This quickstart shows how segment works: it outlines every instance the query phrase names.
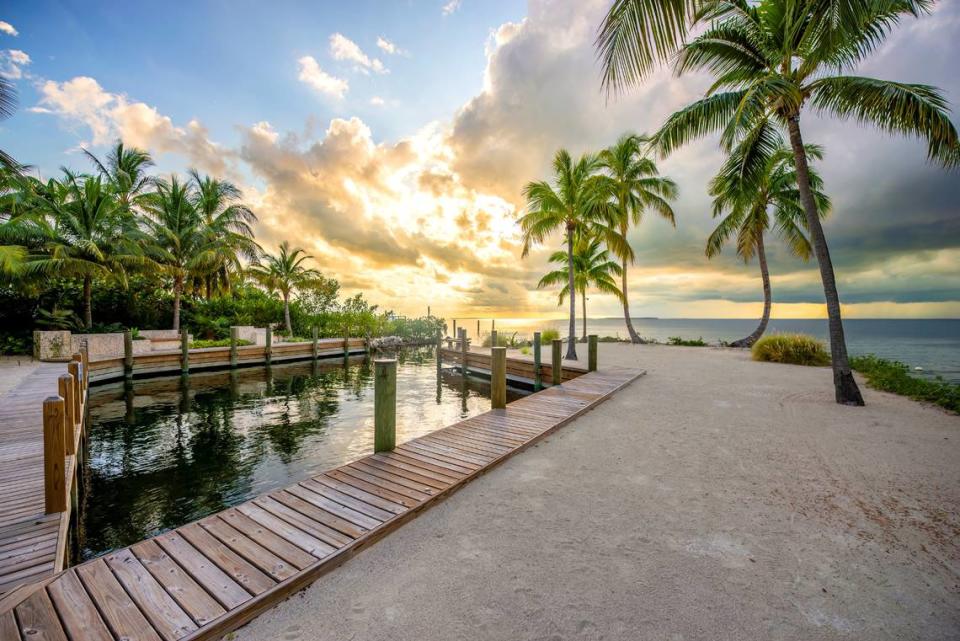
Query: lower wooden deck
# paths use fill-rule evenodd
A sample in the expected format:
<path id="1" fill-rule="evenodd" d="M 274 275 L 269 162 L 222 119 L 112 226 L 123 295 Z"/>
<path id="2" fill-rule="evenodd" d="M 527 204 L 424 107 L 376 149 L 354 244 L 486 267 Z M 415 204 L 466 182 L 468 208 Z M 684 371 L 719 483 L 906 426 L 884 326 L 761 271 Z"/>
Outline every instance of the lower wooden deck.
<path id="1" fill-rule="evenodd" d="M 374 454 L 116 552 L 69 569 L 56 576 L 24 588 L 0 602 L 0 637 L 1 641 L 54 640 L 174 640 L 216 638 L 237 627 L 334 568 L 360 550 L 483 473 L 595 406 L 642 374 L 639 370 L 613 369 L 591 373 L 509 404 L 505 410 L 493 410 L 405 443 L 389 453 Z"/>

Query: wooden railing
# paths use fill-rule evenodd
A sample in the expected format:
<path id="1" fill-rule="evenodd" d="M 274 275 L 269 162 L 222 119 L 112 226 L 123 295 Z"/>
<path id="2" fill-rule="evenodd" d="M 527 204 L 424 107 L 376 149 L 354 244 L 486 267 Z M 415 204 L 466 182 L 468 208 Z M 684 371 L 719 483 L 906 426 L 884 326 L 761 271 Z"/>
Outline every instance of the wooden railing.
<path id="1" fill-rule="evenodd" d="M 87 347 L 74 354 L 67 366 L 67 371 L 58 377 L 58 395 L 48 397 L 43 402 L 43 453 L 45 513 L 50 514 L 69 511 L 70 505 L 69 497 L 73 489 L 76 467 L 75 461 L 79 442 L 84 430 L 87 391 L 89 384 L 89 363 Z M 70 466 L 71 459 L 75 463 Z"/>

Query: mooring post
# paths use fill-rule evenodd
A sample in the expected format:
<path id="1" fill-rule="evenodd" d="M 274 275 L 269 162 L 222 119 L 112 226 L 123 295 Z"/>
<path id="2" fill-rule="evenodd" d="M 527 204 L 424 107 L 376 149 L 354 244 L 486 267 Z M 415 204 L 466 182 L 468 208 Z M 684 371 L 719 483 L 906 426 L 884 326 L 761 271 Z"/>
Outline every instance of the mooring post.
<path id="1" fill-rule="evenodd" d="M 272 328 L 268 323 L 265 329 L 265 352 L 264 350 L 266 364 L 270 366 L 272 359 Z"/>
<path id="2" fill-rule="evenodd" d="M 78 366 L 79 380 L 81 392 L 85 392 L 87 388 L 87 378 L 85 374 L 85 366 L 81 352 L 75 352 L 72 357 L 72 362 L 76 362 Z M 81 402 L 83 397 L 81 396 Z"/>
<path id="3" fill-rule="evenodd" d="M 375 452 L 382 452 L 391 451 L 395 448 L 396 433 L 396 377 L 397 363 L 396 359 L 376 359 L 374 363 L 375 369 L 374 446 Z"/>
<path id="4" fill-rule="evenodd" d="M 465 378 L 468 374 L 468 365 L 467 361 L 468 355 L 468 348 L 466 330 L 462 328 L 460 330 L 460 343 L 462 363 L 461 372 Z"/>
<path id="5" fill-rule="evenodd" d="M 318 328 L 315 324 L 311 329 L 312 333 L 312 355 L 313 359 L 318 359 Z"/>
<path id="6" fill-rule="evenodd" d="M 58 376 L 58 392 L 60 397 L 64 399 L 64 424 L 65 454 L 71 455 L 76 453 L 75 442 L 76 426 L 74 397 L 75 383 L 73 376 L 67 372 Z"/>
<path id="7" fill-rule="evenodd" d="M 64 399 L 58 396 L 52 396 L 43 401 L 43 437 L 45 510 L 46 514 L 62 512 L 66 511 L 67 503 L 65 477 L 65 440 L 64 436 L 65 418 L 65 404 Z"/>
<path id="8" fill-rule="evenodd" d="M 541 358 L 541 332 L 534 332 L 533 345 L 534 367 L 534 391 L 539 391 L 542 387 Z"/>
<path id="9" fill-rule="evenodd" d="M 436 357 L 437 371 L 441 370 L 442 366 L 442 356 L 441 352 L 442 348 L 443 332 L 442 330 L 438 329 L 436 339 Z"/>
<path id="10" fill-rule="evenodd" d="M 552 342 L 552 358 L 551 362 L 552 366 L 552 385 L 560 385 L 562 381 L 562 359 L 561 355 L 562 349 L 562 339 L 554 339 Z"/>
<path id="11" fill-rule="evenodd" d="M 498 345 L 498 333 L 496 330 L 492 330 L 491 333 L 491 341 L 490 343 L 491 347 L 497 347 Z"/>
<path id="12" fill-rule="evenodd" d="M 239 334 L 239 328 L 235 326 L 231 326 L 230 331 L 230 368 L 236 368 L 238 364 L 238 346 L 237 346 Z"/>
<path id="13" fill-rule="evenodd" d="M 479 336 L 480 336 L 481 330 L 481 322 L 479 318 L 477 321 L 477 328 L 476 335 Z"/>
<path id="14" fill-rule="evenodd" d="M 133 373 L 133 340 L 132 331 L 128 329 L 123 332 L 123 338 L 124 358 L 123 362 L 124 376 L 127 378 L 131 378 Z"/>
<path id="15" fill-rule="evenodd" d="M 493 347 L 491 357 L 492 362 L 491 367 L 491 405 L 492 409 L 502 409 L 506 407 L 506 347 Z"/>
<path id="16" fill-rule="evenodd" d="M 80 363 L 72 360 L 68 365 L 68 372 L 74 379 L 73 385 L 74 389 L 74 394 L 73 398 L 74 406 L 73 414 L 77 423 L 82 423 L 83 419 L 82 412 L 83 393 L 82 376 L 82 367 Z"/>
<path id="17" fill-rule="evenodd" d="M 181 342 L 181 374 L 189 374 L 189 335 L 187 329 L 182 329 L 180 334 Z"/>
<path id="18" fill-rule="evenodd" d="M 452 319 L 452 334 L 455 339 L 459 336 L 457 327 L 457 323 L 456 319 Z"/>
<path id="19" fill-rule="evenodd" d="M 596 371 L 598 363 L 598 335 L 588 335 L 588 371 Z"/>

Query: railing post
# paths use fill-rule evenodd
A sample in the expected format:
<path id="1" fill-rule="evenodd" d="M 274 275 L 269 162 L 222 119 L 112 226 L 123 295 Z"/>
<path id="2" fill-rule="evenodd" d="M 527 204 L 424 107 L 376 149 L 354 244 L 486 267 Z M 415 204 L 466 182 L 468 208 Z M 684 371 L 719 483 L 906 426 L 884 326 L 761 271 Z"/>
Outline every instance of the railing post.
<path id="1" fill-rule="evenodd" d="M 396 379 L 397 361 L 393 359 L 378 359 L 374 360 L 375 374 L 374 441 L 374 452 L 392 451 L 395 446 L 396 434 Z"/>
<path id="2" fill-rule="evenodd" d="M 181 339 L 181 374 L 189 374 L 189 335 L 187 329 L 182 329 L 180 337 Z"/>
<path id="3" fill-rule="evenodd" d="M 491 351 L 491 405 L 492 409 L 502 409 L 506 407 L 506 347 L 493 347 Z"/>
<path id="4" fill-rule="evenodd" d="M 43 434 L 45 510 L 47 514 L 66 511 L 67 505 L 65 478 L 65 450 L 64 446 L 65 408 L 64 399 L 58 396 L 52 396 L 43 401 Z"/>
<path id="5" fill-rule="evenodd" d="M 272 327 L 268 324 L 265 329 L 265 361 L 267 365 L 271 364 L 272 358 Z"/>
<path id="6" fill-rule="evenodd" d="M 491 333 L 491 341 L 490 343 L 491 347 L 497 347 L 498 345 L 498 333 L 496 330 L 492 330 Z"/>
<path id="7" fill-rule="evenodd" d="M 554 339 L 552 342 L 552 358 L 551 362 L 552 366 L 552 385 L 560 385 L 562 382 L 562 359 L 561 355 L 562 349 L 562 339 Z"/>
<path id="8" fill-rule="evenodd" d="M 85 391 L 89 386 L 89 353 L 88 342 L 85 338 L 81 344 L 80 353 L 84 376 L 83 387 Z"/>
<path id="9" fill-rule="evenodd" d="M 312 355 L 313 359 L 318 359 L 318 329 L 315 324 L 312 328 Z"/>
<path id="10" fill-rule="evenodd" d="M 468 365 L 467 361 L 468 355 L 468 350 L 466 330 L 462 328 L 460 330 L 460 343 L 462 363 L 461 372 L 465 378 L 468 374 Z"/>
<path id="11" fill-rule="evenodd" d="M 84 375 L 85 368 L 83 360 L 83 355 L 79 352 L 75 352 L 72 357 L 72 361 L 78 363 L 78 372 L 81 374 L 79 379 L 81 391 L 85 391 L 87 387 L 87 380 L 85 374 Z M 82 401 L 82 395 L 81 398 Z"/>
<path id="12" fill-rule="evenodd" d="M 442 330 L 438 329 L 436 339 L 436 362 L 438 371 L 442 369 L 442 356 L 441 352 L 442 348 L 443 332 Z"/>
<path id="13" fill-rule="evenodd" d="M 596 371 L 598 363 L 598 335 L 588 335 L 588 371 Z"/>
<path id="14" fill-rule="evenodd" d="M 235 326 L 231 326 L 230 331 L 230 354 L 229 359 L 231 368 L 236 368 L 238 364 L 238 346 L 237 346 L 239 334 L 239 329 Z"/>
<path id="15" fill-rule="evenodd" d="M 123 362 L 124 378 L 131 378 L 133 374 L 133 340 L 132 331 L 128 329 L 123 332 L 123 338 L 124 358 Z"/>
<path id="16" fill-rule="evenodd" d="M 74 379 L 73 385 L 74 389 L 73 401 L 74 405 L 73 415 L 77 423 L 82 424 L 83 420 L 82 409 L 83 395 L 82 372 L 81 374 L 82 367 L 80 363 L 72 360 L 68 365 L 68 372 Z"/>
<path id="17" fill-rule="evenodd" d="M 75 442 L 75 433 L 77 421 L 75 414 L 75 404 L 74 400 L 75 388 L 75 381 L 73 376 L 67 372 L 58 376 L 58 393 L 64 400 L 64 419 L 65 427 L 64 431 L 65 445 L 65 454 L 72 455 L 76 453 Z"/>
<path id="18" fill-rule="evenodd" d="M 540 391 L 542 387 L 541 358 L 541 332 L 534 332 L 533 345 L 534 367 L 534 391 Z"/>

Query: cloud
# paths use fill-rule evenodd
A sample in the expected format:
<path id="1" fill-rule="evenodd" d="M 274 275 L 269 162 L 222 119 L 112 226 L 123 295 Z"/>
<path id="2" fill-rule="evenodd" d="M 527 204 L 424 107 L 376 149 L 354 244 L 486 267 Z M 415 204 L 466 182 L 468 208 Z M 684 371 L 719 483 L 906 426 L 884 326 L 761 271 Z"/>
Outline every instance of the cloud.
<path id="1" fill-rule="evenodd" d="M 364 73 L 368 73 L 372 71 L 378 74 L 384 74 L 389 73 L 380 60 L 375 58 L 371 58 L 361 50 L 361 48 L 353 41 L 339 33 L 335 33 L 330 36 L 329 44 L 331 56 L 336 60 L 341 60 L 353 62 Z"/>
<path id="2" fill-rule="evenodd" d="M 0 75 L 13 80 L 19 79 L 24 76 L 23 67 L 28 66 L 31 62 L 30 56 L 21 50 L 11 49 L 10 50 L 0 51 Z"/>
<path id="3" fill-rule="evenodd" d="M 298 62 L 299 69 L 298 80 L 306 84 L 318 92 L 341 100 L 346 94 L 349 88 L 348 81 L 333 76 L 322 70 L 316 60 L 311 56 L 307 55 L 300 58 Z"/>
<path id="4" fill-rule="evenodd" d="M 444 16 L 448 16 L 456 12 L 460 8 L 462 0 L 451 0 L 443 5 L 441 11 Z"/>
<path id="5" fill-rule="evenodd" d="M 378 96 L 374 96 L 369 101 L 371 105 L 376 106 L 385 106 L 385 101 L 382 97 Z"/>
<path id="6" fill-rule="evenodd" d="M 19 35 L 18 31 L 9 23 L 4 21 L 0 21 L 0 31 L 14 37 Z"/>
<path id="7" fill-rule="evenodd" d="M 391 41 L 379 35 L 376 42 L 377 47 L 389 55 L 408 55 L 407 52 L 399 47 Z"/>

